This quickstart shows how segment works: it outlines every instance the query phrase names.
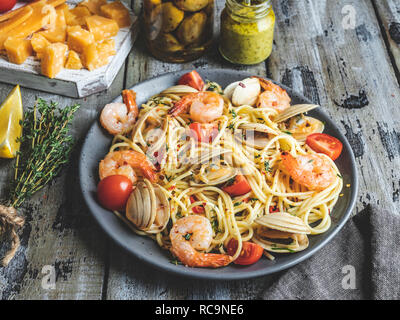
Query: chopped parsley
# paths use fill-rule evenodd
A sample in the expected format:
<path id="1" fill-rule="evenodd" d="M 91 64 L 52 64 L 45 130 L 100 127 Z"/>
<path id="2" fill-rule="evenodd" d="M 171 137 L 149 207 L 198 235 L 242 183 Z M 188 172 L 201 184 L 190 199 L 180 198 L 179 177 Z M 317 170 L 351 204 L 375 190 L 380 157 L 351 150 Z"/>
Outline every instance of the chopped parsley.
<path id="1" fill-rule="evenodd" d="M 192 235 L 192 233 L 188 233 L 182 237 L 187 241 L 189 241 Z"/>
<path id="2" fill-rule="evenodd" d="M 234 111 L 233 109 L 229 111 L 232 115 L 233 118 L 236 118 L 237 116 L 236 111 L 235 113 L 235 109 Z"/>
<path id="3" fill-rule="evenodd" d="M 265 161 L 264 164 L 264 165 L 266 172 L 272 172 L 272 167 L 271 169 L 269 161 Z"/>
<path id="4" fill-rule="evenodd" d="M 234 205 L 234 207 L 240 206 L 242 203 L 243 202 L 236 202 Z"/>

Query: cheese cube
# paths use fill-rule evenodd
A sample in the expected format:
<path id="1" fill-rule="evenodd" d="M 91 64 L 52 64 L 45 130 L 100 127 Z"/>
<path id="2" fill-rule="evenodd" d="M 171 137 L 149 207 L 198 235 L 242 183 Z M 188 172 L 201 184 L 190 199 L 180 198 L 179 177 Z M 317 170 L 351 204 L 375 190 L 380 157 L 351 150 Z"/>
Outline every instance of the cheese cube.
<path id="1" fill-rule="evenodd" d="M 91 15 L 90 11 L 86 7 L 82 6 L 78 6 L 65 12 L 66 14 L 66 22 L 68 26 L 83 25 L 85 24 L 85 18 Z"/>
<path id="2" fill-rule="evenodd" d="M 117 35 L 119 29 L 118 25 L 114 20 L 95 15 L 94 16 L 86 17 L 86 24 L 90 32 L 93 34 L 95 41 L 101 41 L 103 40 L 111 37 Z"/>
<path id="3" fill-rule="evenodd" d="M 101 6 L 107 4 L 107 1 L 105 0 L 87 0 L 82 2 L 77 6 L 83 6 L 87 7 L 92 14 L 96 15 L 100 15 L 101 13 Z"/>
<path id="4" fill-rule="evenodd" d="M 20 64 L 24 63 L 27 58 L 33 54 L 31 43 L 29 40 L 27 40 L 19 38 L 10 37 L 5 41 L 4 46 L 6 50 L 9 61 L 13 63 Z"/>
<path id="5" fill-rule="evenodd" d="M 108 57 L 101 56 L 98 49 L 97 44 L 93 43 L 86 47 L 85 46 L 82 56 L 82 61 L 85 67 L 90 71 L 92 71 L 98 68 L 107 64 L 108 64 Z"/>
<path id="6" fill-rule="evenodd" d="M 43 54 L 41 61 L 41 66 L 42 74 L 50 78 L 55 78 L 58 73 L 63 69 L 65 62 L 65 55 L 68 48 L 66 44 L 60 43 L 53 43 L 46 47 Z"/>
<path id="7" fill-rule="evenodd" d="M 35 2 L 29 5 L 33 10 L 33 11 L 30 17 L 24 22 L 8 32 L 0 32 L 0 50 L 3 50 L 5 40 L 9 37 L 14 37 L 23 39 L 27 37 L 40 29 L 49 23 L 50 19 L 50 13 L 47 11 L 42 11 L 46 4 L 44 0 L 41 1 Z"/>
<path id="8" fill-rule="evenodd" d="M 74 27 L 69 27 L 67 28 L 68 38 L 67 42 L 70 50 L 73 50 L 79 53 L 82 53 L 85 47 L 93 43 L 94 43 L 94 39 L 93 34 L 88 31 L 83 29 L 79 26 L 72 26 Z"/>
<path id="9" fill-rule="evenodd" d="M 130 26 L 131 23 L 129 10 L 119 1 L 115 1 L 102 6 L 101 7 L 101 12 L 103 16 L 114 20 L 117 22 L 120 28 L 126 27 Z"/>
<path id="10" fill-rule="evenodd" d="M 63 8 L 60 8 L 56 10 L 56 12 L 57 16 L 54 29 L 52 30 L 48 30 L 41 32 L 44 37 L 49 41 L 53 43 L 58 42 L 65 42 L 66 40 L 66 27 L 67 29 L 66 21 Z"/>
<path id="11" fill-rule="evenodd" d="M 113 39 L 109 39 L 102 41 L 103 42 L 96 43 L 97 49 L 100 57 L 103 58 L 101 57 L 107 58 L 116 54 L 115 45 L 115 40 Z"/>
<path id="12" fill-rule="evenodd" d="M 51 43 L 42 35 L 42 32 L 40 32 L 34 34 L 31 39 L 31 44 L 33 49 L 36 53 L 37 55 L 43 53 L 44 49 Z"/>
<path id="13" fill-rule="evenodd" d="M 75 51 L 71 50 L 68 55 L 67 62 L 66 60 L 65 68 L 70 69 L 74 69 L 78 70 L 82 69 L 83 66 L 81 60 L 79 56 Z"/>

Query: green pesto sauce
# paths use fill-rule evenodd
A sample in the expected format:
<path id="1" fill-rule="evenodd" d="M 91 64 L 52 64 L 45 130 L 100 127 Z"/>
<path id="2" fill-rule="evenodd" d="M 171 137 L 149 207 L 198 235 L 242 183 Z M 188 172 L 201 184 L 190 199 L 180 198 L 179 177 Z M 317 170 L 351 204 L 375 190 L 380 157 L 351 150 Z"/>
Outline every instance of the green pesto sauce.
<path id="1" fill-rule="evenodd" d="M 229 61 L 236 64 L 250 65 L 259 63 L 268 58 L 272 51 L 275 20 L 275 15 L 272 9 L 266 17 L 259 19 L 253 21 L 255 22 L 239 21 L 233 20 L 231 16 L 228 14 L 226 9 L 224 9 L 221 15 L 220 52 Z"/>

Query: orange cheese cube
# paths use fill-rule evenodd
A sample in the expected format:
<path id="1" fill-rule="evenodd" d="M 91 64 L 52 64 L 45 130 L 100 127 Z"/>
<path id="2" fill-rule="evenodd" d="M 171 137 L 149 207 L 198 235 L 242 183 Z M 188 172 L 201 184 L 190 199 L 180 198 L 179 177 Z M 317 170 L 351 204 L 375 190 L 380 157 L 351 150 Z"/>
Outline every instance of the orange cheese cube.
<path id="1" fill-rule="evenodd" d="M 102 58 L 102 57 L 107 58 L 116 54 L 115 45 L 115 40 L 113 39 L 108 39 L 101 42 L 97 43 L 96 42 L 96 46 L 98 51 L 99 56 Z"/>
<path id="2" fill-rule="evenodd" d="M 69 27 L 67 28 L 68 38 L 67 42 L 70 50 L 73 50 L 79 53 L 82 53 L 84 48 L 89 45 L 93 43 L 94 43 L 94 39 L 93 34 L 92 34 L 88 31 L 83 29 L 79 26 L 72 26 L 74 27 Z"/>
<path id="3" fill-rule="evenodd" d="M 5 41 L 4 46 L 6 50 L 9 61 L 13 63 L 20 64 L 24 63 L 27 58 L 33 54 L 32 47 L 30 41 L 28 40 L 23 39 L 19 38 L 10 37 Z"/>
<path id="4" fill-rule="evenodd" d="M 33 10 L 33 11 L 30 17 L 24 22 L 8 32 L 0 32 L 0 50 L 2 50 L 4 46 L 4 43 L 8 37 L 25 38 L 37 31 L 49 23 L 50 17 L 50 13 L 47 11 L 43 11 L 43 9 L 46 4 L 44 0 L 41 1 L 35 2 L 29 5 Z"/>
<path id="5" fill-rule="evenodd" d="M 90 32 L 93 34 L 95 41 L 100 41 L 111 37 L 117 35 L 119 29 L 118 25 L 114 20 L 95 15 L 94 16 L 86 17 L 86 24 Z"/>
<path id="6" fill-rule="evenodd" d="M 120 28 L 126 27 L 130 26 L 131 22 L 129 10 L 119 1 L 115 1 L 102 6 L 101 7 L 101 11 L 102 15 L 108 18 L 115 20 L 118 24 Z"/>
<path id="7" fill-rule="evenodd" d="M 16 14 L 6 21 L 0 23 L 0 33 L 6 33 L 10 31 L 18 26 L 24 22 L 31 16 L 33 11 L 31 7 L 29 6 L 25 6 Z"/>
<path id="8" fill-rule="evenodd" d="M 66 22 L 68 26 L 83 25 L 85 24 L 85 18 L 91 15 L 90 11 L 86 7 L 82 6 L 78 6 L 65 12 L 66 14 Z"/>
<path id="9" fill-rule="evenodd" d="M 65 55 L 68 48 L 66 44 L 60 43 L 53 43 L 46 47 L 43 54 L 41 61 L 41 66 L 42 74 L 50 78 L 55 78 L 58 73 L 63 69 L 65 62 Z"/>
<path id="10" fill-rule="evenodd" d="M 90 71 L 92 71 L 107 64 L 108 64 L 108 57 L 101 56 L 98 49 L 97 45 L 94 43 L 84 48 L 84 50 L 82 56 L 82 60 L 85 67 Z"/>
<path id="11" fill-rule="evenodd" d="M 107 1 L 105 0 L 87 0 L 82 2 L 77 6 L 83 6 L 87 7 L 92 14 L 96 15 L 100 15 L 101 13 L 101 6 L 107 4 Z"/>
<path id="12" fill-rule="evenodd" d="M 79 56 L 75 51 L 71 50 L 72 51 L 69 51 L 68 57 L 65 66 L 65 68 L 70 69 L 74 69 L 78 70 L 82 69 L 83 66 L 81 60 Z"/>
<path id="13" fill-rule="evenodd" d="M 49 41 L 53 43 L 58 42 L 65 42 L 66 40 L 66 27 L 67 29 L 66 20 L 64 14 L 64 9 L 60 8 L 56 10 L 56 12 L 57 16 L 55 24 L 54 29 L 41 32 L 44 37 Z"/>
<path id="14" fill-rule="evenodd" d="M 51 43 L 42 35 L 42 32 L 40 32 L 34 34 L 31 39 L 31 44 L 33 49 L 36 53 L 37 55 L 43 53 L 44 49 Z"/>

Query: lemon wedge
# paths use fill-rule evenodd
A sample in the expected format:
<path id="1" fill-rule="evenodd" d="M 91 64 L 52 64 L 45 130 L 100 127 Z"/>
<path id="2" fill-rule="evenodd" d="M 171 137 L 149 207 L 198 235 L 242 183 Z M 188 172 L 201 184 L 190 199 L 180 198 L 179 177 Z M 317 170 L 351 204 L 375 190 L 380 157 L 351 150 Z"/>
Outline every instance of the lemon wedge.
<path id="1" fill-rule="evenodd" d="M 22 128 L 20 122 L 23 116 L 23 108 L 20 87 L 18 84 L 11 92 L 3 103 L 0 107 L 0 158 L 14 158 L 16 155 L 21 143 L 17 142 L 17 138 L 20 138 L 22 133 Z"/>

